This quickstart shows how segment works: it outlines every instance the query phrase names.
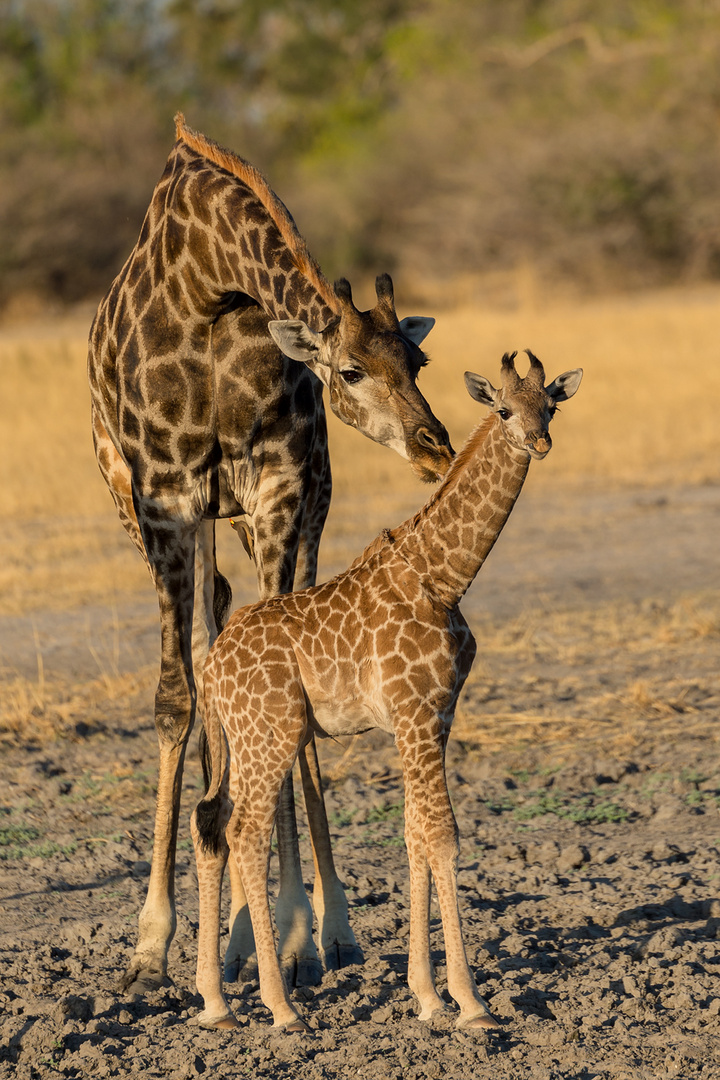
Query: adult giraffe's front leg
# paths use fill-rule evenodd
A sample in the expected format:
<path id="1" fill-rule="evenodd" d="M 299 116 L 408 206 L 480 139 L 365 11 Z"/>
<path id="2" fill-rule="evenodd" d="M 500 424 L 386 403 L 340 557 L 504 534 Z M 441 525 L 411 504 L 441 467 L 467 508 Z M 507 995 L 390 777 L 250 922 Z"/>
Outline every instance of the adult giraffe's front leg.
<path id="1" fill-rule="evenodd" d="M 313 907 L 317 922 L 321 956 L 327 970 L 336 970 L 343 967 L 364 962 L 364 957 L 349 922 L 347 901 L 344 888 L 338 876 L 334 862 L 315 738 L 311 737 L 299 751 L 299 761 L 314 863 Z M 327 433 L 323 415 L 320 421 L 318 435 L 311 466 L 311 484 L 302 526 L 294 588 L 303 589 L 313 586 L 316 581 L 319 546 L 331 499 L 332 487 L 330 465 L 327 449 Z"/>
<path id="2" fill-rule="evenodd" d="M 256 565 L 259 595 L 263 599 L 293 590 L 301 532 L 307 507 L 307 485 L 317 486 L 314 470 L 293 468 L 288 471 L 265 470 L 257 495 L 257 511 L 237 529 Z M 280 878 L 275 914 L 279 940 L 278 951 L 285 977 L 291 985 L 319 985 L 322 978 L 322 966 L 312 935 L 313 911 L 304 886 L 297 831 L 292 773 L 288 774 L 282 789 L 277 818 L 278 849 Z M 256 977 L 257 957 L 250 912 L 237 861 L 229 860 L 232 896 L 229 926 L 230 934 L 224 960 L 224 978 L 228 983 Z M 314 582 L 317 553 L 315 549 L 310 564 Z M 326 504 L 321 515 L 323 522 L 327 512 Z"/>
<path id="3" fill-rule="evenodd" d="M 312 847 L 315 870 L 313 893 L 313 906 L 318 925 L 321 954 L 326 970 L 336 970 L 343 967 L 364 962 L 364 956 L 349 922 L 347 900 L 343 886 L 338 877 L 334 863 L 315 740 L 311 738 L 301 750 L 299 756 L 302 780 Z"/>
<path id="4" fill-rule="evenodd" d="M 136 500 L 136 512 L 158 594 L 161 622 L 161 672 L 155 699 L 155 723 L 159 746 L 159 766 L 152 863 L 147 895 L 139 919 L 139 938 L 134 954 L 121 983 L 123 989 L 132 993 L 145 993 L 162 985 L 167 973 L 167 953 L 176 928 L 174 893 L 174 872 L 184 757 L 196 710 L 196 693 L 192 670 L 192 633 L 195 566 L 195 529 L 193 525 L 168 518 L 157 521 L 157 505 L 153 505 L 153 521 L 148 520 L 143 513 L 142 500 Z"/>

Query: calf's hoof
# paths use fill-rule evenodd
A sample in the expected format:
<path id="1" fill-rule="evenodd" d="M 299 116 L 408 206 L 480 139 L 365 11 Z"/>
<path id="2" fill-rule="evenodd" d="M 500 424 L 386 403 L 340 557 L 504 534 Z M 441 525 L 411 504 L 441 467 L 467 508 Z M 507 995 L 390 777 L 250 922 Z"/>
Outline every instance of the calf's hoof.
<path id="1" fill-rule="evenodd" d="M 460 1017 L 455 1024 L 456 1028 L 464 1031 L 481 1030 L 496 1030 L 500 1028 L 501 1024 L 492 1015 L 489 1011 L 486 1011 L 467 1018 Z"/>
<path id="2" fill-rule="evenodd" d="M 195 1020 L 196 1025 L 205 1029 L 226 1030 L 234 1030 L 241 1026 L 232 1014 L 227 1014 L 217 1017 L 208 1016 L 204 1013 L 200 1013 Z"/>
<path id="3" fill-rule="evenodd" d="M 160 989 L 164 986 L 169 984 L 164 967 L 156 963 L 135 959 L 121 978 L 119 986 L 121 993 L 133 996 L 139 996 L 143 997 Z"/>

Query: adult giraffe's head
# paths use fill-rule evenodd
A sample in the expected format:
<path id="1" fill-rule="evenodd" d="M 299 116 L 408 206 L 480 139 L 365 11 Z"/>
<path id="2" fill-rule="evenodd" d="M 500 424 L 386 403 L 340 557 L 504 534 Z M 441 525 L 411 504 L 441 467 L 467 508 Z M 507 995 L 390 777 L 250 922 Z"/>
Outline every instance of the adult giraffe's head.
<path id="1" fill-rule="evenodd" d="M 504 436 L 510 445 L 529 454 L 532 458 L 541 459 L 547 455 L 552 444 L 548 428 L 559 403 L 572 397 L 579 387 L 583 373 L 581 368 L 565 372 L 546 386 L 543 364 L 527 349 L 530 367 L 525 378 L 520 377 L 515 367 L 515 352 L 503 355 L 501 373 L 501 388 L 497 389 L 484 377 L 471 372 L 465 372 L 465 380 L 468 391 L 475 400 L 490 407 L 500 420 Z"/>
<path id="2" fill-rule="evenodd" d="M 300 320 L 271 321 L 268 326 L 273 339 L 286 356 L 306 364 L 328 388 L 332 411 L 343 421 L 377 442 L 390 447 L 407 459 L 422 479 L 432 481 L 444 475 L 454 454 L 445 427 L 437 420 L 417 386 L 417 376 L 428 360 L 419 346 L 434 325 L 434 319 L 420 316 L 407 317 L 399 321 L 395 312 L 392 279 L 385 273 L 376 279 L 377 304 L 371 309 L 361 313 L 354 305 L 349 283 L 343 278 L 334 285 L 340 313 L 321 331 L 315 332 Z"/>

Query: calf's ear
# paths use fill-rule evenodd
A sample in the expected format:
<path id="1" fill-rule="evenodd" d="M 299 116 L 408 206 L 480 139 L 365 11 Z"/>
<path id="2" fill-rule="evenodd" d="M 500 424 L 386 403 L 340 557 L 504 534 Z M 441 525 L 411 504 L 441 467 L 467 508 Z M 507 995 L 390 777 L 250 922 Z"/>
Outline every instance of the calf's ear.
<path id="1" fill-rule="evenodd" d="M 567 400 L 575 394 L 579 386 L 583 376 L 583 369 L 579 368 L 564 373 L 556 378 L 546 389 L 547 394 L 556 404 Z"/>

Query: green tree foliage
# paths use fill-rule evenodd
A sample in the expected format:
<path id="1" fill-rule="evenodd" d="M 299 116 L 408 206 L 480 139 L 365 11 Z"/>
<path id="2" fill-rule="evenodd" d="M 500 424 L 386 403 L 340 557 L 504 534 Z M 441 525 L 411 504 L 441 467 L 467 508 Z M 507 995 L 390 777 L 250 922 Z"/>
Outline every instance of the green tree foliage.
<path id="1" fill-rule="evenodd" d="M 295 215 L 328 273 L 391 269 L 431 278 L 489 271 L 532 260 L 549 276 L 569 276 L 591 287 L 720 275 L 720 0 L 604 0 L 318 0 L 5 0 L 0 18 L 0 303 L 22 288 L 68 300 L 103 292 L 134 242 L 145 207 L 172 143 L 172 115 L 182 108 L 189 122 L 261 166 Z"/>

